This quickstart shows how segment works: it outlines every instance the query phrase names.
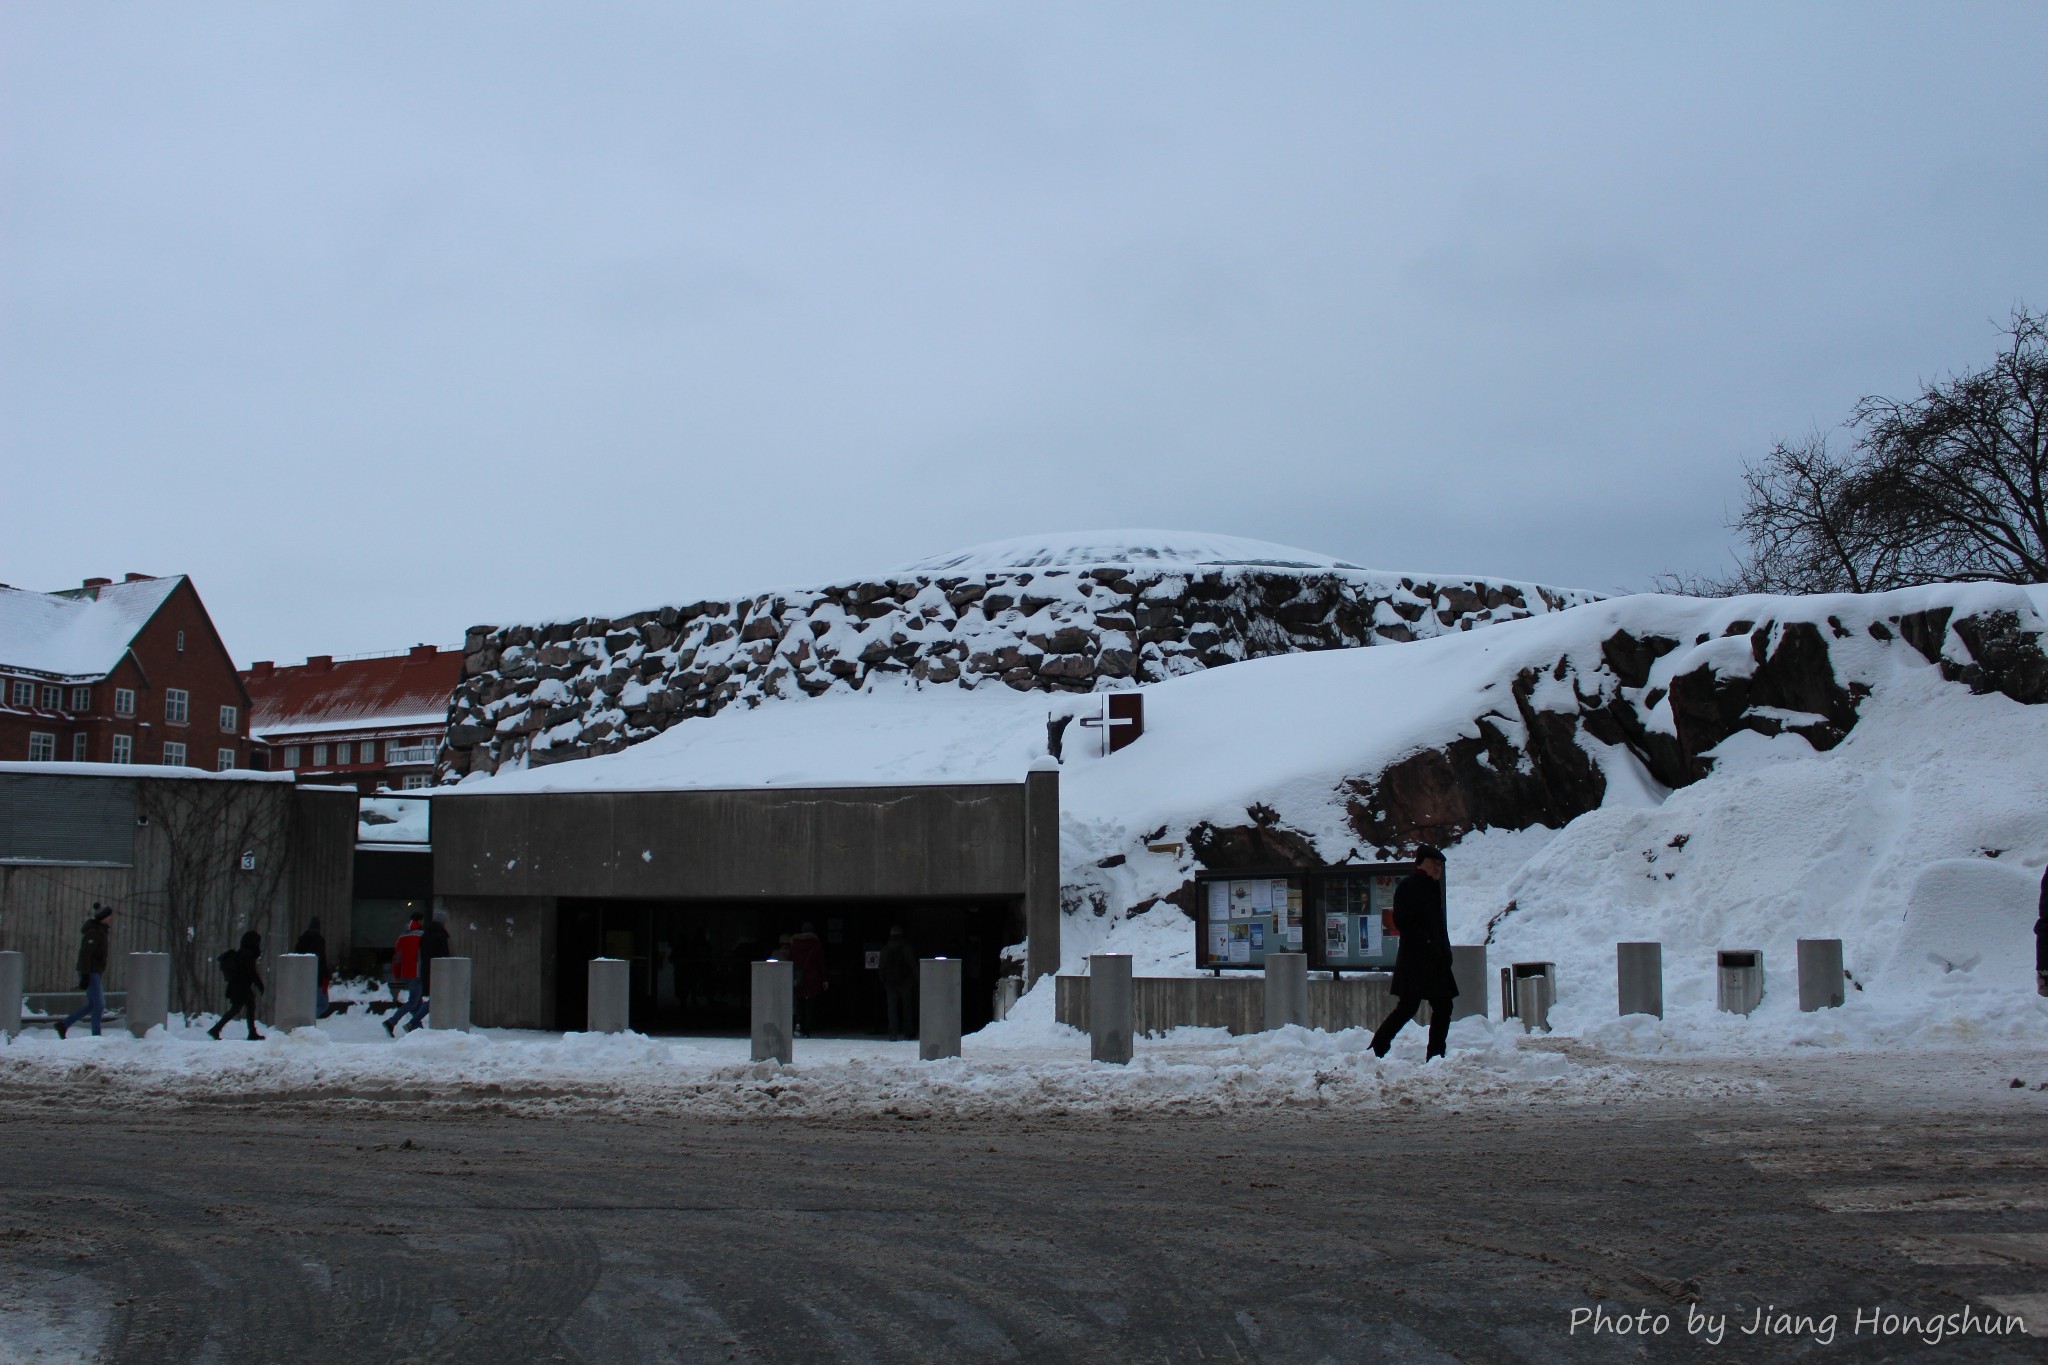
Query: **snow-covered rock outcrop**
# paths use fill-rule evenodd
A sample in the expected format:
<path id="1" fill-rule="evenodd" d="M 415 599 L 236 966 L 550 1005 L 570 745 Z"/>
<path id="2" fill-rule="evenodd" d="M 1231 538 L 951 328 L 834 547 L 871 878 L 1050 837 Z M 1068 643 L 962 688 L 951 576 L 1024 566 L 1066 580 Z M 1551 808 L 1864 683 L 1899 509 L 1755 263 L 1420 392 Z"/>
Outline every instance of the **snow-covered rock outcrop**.
<path id="1" fill-rule="evenodd" d="M 452 776 L 608 754 L 657 735 L 678 722 L 772 699 L 862 692 L 903 679 L 921 686 L 1069 694 L 1138 686 L 1245 659 L 1421 639 L 1551 612 L 1595 599 L 1593 594 L 1497 579 L 1374 572 L 1313 552 L 1228 536 L 1133 531 L 1016 539 L 937 556 L 878 578 L 552 624 L 473 628 L 450 714 L 448 769 Z"/>

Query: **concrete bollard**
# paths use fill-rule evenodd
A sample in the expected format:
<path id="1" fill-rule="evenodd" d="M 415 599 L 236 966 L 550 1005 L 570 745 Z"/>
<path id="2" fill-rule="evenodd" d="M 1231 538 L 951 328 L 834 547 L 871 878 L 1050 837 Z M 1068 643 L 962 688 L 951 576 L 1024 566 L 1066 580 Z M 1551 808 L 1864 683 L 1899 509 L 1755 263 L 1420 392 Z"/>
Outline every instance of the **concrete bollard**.
<path id="1" fill-rule="evenodd" d="M 1452 945 L 1453 976 L 1457 991 L 1452 1010 L 1453 1021 L 1472 1016 L 1487 1017 L 1489 1013 L 1486 998 L 1488 988 L 1487 975 L 1487 948 L 1482 945 Z"/>
<path id="2" fill-rule="evenodd" d="M 429 1028 L 467 1031 L 471 1026 L 473 963 L 469 957 L 443 957 L 432 960 L 430 971 L 430 992 L 427 1024 Z"/>
<path id="3" fill-rule="evenodd" d="M 168 953 L 130 952 L 126 968 L 125 1023 L 133 1037 L 144 1037 L 152 1027 L 167 1025 L 171 962 Z"/>
<path id="4" fill-rule="evenodd" d="M 1661 1019 L 1664 1015 L 1660 942 L 1621 942 L 1616 944 L 1617 964 L 1618 1009 L 1619 1015 L 1648 1014 Z"/>
<path id="5" fill-rule="evenodd" d="M 0 951 L 0 1034 L 10 1039 L 20 1033 L 24 976 L 24 957 L 20 951 Z"/>
<path id="6" fill-rule="evenodd" d="M 1717 953 L 1717 1006 L 1722 1011 L 1748 1015 L 1760 1004 L 1764 989 L 1764 974 L 1761 953 L 1757 950 L 1722 950 Z"/>
<path id="7" fill-rule="evenodd" d="M 757 1062 L 773 1059 L 787 1066 L 793 1061 L 794 1005 L 793 962 L 770 959 L 753 963 L 751 979 L 752 1059 Z"/>
<path id="8" fill-rule="evenodd" d="M 630 1023 L 630 962 L 624 959 L 596 958 L 588 963 L 588 986 L 587 1031 L 595 1033 L 617 1033 L 627 1031 Z"/>
<path id="9" fill-rule="evenodd" d="M 1133 1055 L 1134 1001 L 1131 957 L 1127 954 L 1099 954 L 1090 956 L 1089 1017 L 1092 1061 L 1126 1065 Z"/>
<path id="10" fill-rule="evenodd" d="M 1841 1007 L 1845 1001 L 1845 976 L 1842 940 L 1837 939 L 1799 939 L 1796 945 L 1800 1010 L 1805 1012 Z"/>
<path id="11" fill-rule="evenodd" d="M 927 1061 L 961 1056 L 962 965 L 958 959 L 936 958 L 920 960 L 920 995 L 919 999 L 920 1059 Z"/>
<path id="12" fill-rule="evenodd" d="M 287 1031 L 314 1026 L 318 1015 L 317 982 L 318 957 L 312 954 L 287 953 L 277 956 L 272 985 L 272 1027 Z M 133 1013 L 134 994 L 132 985 L 129 998 L 131 1007 L 130 1026 L 134 1028 Z M 438 961 L 434 968 L 438 976 Z"/>
<path id="13" fill-rule="evenodd" d="M 1307 956 L 1300 953 L 1268 953 L 1265 963 L 1264 999 L 1264 1028 L 1270 1031 L 1290 1025 L 1307 1027 L 1309 1022 Z"/>

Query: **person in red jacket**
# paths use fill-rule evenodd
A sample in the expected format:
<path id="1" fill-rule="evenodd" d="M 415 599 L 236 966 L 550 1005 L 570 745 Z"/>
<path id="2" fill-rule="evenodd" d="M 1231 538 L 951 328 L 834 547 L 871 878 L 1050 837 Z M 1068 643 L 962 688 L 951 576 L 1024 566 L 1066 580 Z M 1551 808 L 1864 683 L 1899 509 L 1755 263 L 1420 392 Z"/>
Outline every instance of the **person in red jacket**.
<path id="1" fill-rule="evenodd" d="M 791 939 L 788 953 L 794 967 L 795 1020 L 797 1035 L 810 1037 L 814 1030 L 816 1002 L 827 988 L 825 956 L 824 947 L 811 922 L 804 922 L 801 932 Z"/>
<path id="2" fill-rule="evenodd" d="M 416 1009 L 420 1001 L 419 954 L 423 932 L 424 914 L 415 910 L 410 917 L 408 926 L 395 940 L 391 971 L 391 984 L 395 998 L 403 987 L 406 993 L 401 1006 L 389 1014 L 385 1021 L 386 1032 L 395 1036 L 397 1021 Z"/>

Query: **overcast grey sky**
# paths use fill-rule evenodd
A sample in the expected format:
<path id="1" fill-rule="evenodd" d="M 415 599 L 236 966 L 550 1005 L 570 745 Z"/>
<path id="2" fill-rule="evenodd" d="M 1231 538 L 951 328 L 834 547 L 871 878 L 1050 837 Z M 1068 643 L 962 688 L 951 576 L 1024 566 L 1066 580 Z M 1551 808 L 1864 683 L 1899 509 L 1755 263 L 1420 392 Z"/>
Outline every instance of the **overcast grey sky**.
<path id="1" fill-rule="evenodd" d="M 1845 416 L 1856 398 L 1985 362 L 2014 303 L 2048 304 L 2048 5 L 1505 6 L 946 4 L 0 6 L 0 581 L 47 589 L 126 570 L 191 573 L 240 660 L 454 642 L 472 622 L 571 616 L 866 572 L 981 539 L 1132 524 L 1256 535 L 1384 567 L 1483 572 L 1598 588 L 1643 587 L 1657 571 L 1721 567 L 1741 459 Z"/>

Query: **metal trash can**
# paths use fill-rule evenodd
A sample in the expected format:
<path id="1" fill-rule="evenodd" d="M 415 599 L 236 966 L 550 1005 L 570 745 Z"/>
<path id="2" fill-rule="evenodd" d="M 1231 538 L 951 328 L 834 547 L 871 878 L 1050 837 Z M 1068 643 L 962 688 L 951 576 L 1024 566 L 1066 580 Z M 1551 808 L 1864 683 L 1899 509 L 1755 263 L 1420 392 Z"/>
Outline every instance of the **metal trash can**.
<path id="1" fill-rule="evenodd" d="M 1016 976 L 1006 975 L 998 978 L 994 990 L 992 1014 L 994 1020 L 999 1022 L 1006 1019 L 1022 994 L 1022 979 Z"/>
<path id="2" fill-rule="evenodd" d="M 1845 975 L 1842 939 L 1798 939 L 1796 946 L 1800 1010 L 1804 1012 L 1841 1007 L 1845 1001 Z"/>
<path id="3" fill-rule="evenodd" d="M 1764 969 L 1760 950 L 1746 949 L 1742 950 L 1720 950 L 1717 955 L 1717 1005 L 1720 1010 L 1745 1015 L 1749 1014 L 1760 1004 L 1764 991 Z"/>
<path id="4" fill-rule="evenodd" d="M 1502 969 L 1503 1018 L 1521 1019 L 1527 1031 L 1549 1031 L 1548 1014 L 1556 999 L 1556 968 L 1554 962 L 1521 962 Z"/>

